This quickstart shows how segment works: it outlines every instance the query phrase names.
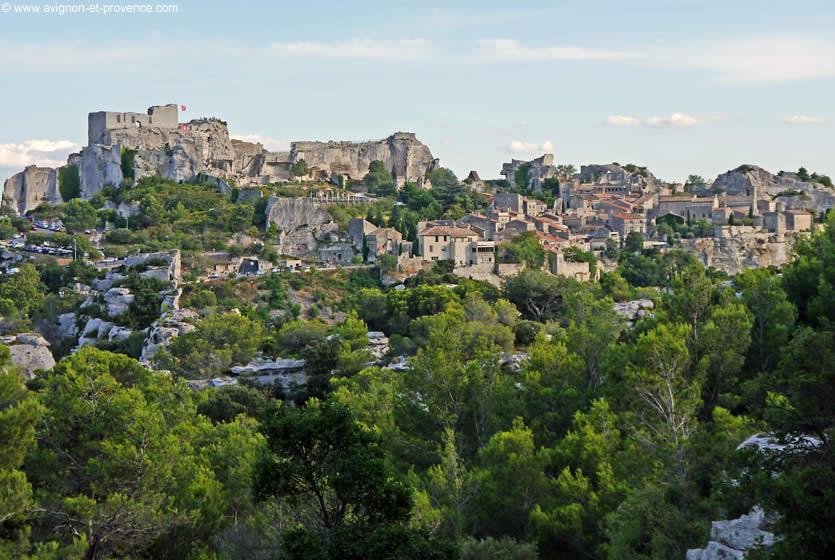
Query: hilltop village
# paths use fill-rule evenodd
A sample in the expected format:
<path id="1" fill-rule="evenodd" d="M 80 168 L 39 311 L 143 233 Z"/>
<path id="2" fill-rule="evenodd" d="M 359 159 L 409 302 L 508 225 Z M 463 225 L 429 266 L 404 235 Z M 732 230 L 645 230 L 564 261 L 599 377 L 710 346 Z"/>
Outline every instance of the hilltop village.
<path id="1" fill-rule="evenodd" d="M 803 168 L 773 173 L 746 163 L 709 180 L 693 174 L 683 183 L 663 181 L 641 163 L 559 163 L 558 153 L 501 162 L 459 178 L 411 131 L 372 141 L 293 141 L 286 152 L 230 137 L 227 123 L 216 117 L 184 120 L 183 107 L 169 103 L 138 112 L 95 111 L 88 115 L 87 145 L 58 168 L 29 166 L 4 182 L 0 212 L 0 431 L 0 524 L 0 558 L 233 558 L 442 560 L 600 558 L 716 560 L 772 551 L 772 558 L 802 556 L 826 539 L 832 524 L 831 504 L 805 498 L 831 491 L 831 464 L 818 458 L 831 451 L 835 268 L 835 189 L 829 176 Z"/>
<path id="2" fill-rule="evenodd" d="M 178 105 L 151 106 L 146 113 L 93 112 L 88 116 L 88 145 L 59 169 L 29 167 L 5 181 L 2 204 L 20 215 L 31 215 L 41 204 L 60 204 L 67 195 L 89 200 L 98 194 L 151 176 L 215 186 L 223 193 L 243 200 L 265 200 L 265 226 L 278 231 L 277 253 L 313 264 L 346 265 L 361 262 L 376 264 L 381 254 L 395 258 L 383 261 L 391 281 L 401 280 L 438 261 L 452 261 L 456 274 L 495 282 L 521 268 L 505 246 L 520 236 L 535 238 L 548 255 L 544 267 L 552 273 L 587 280 L 596 274 L 587 261 L 623 247 L 631 233 L 643 246 L 657 248 L 681 247 L 696 254 L 705 265 L 733 273 L 748 267 L 780 266 L 787 261 L 795 235 L 808 231 L 835 202 L 835 194 L 827 177 L 787 171 L 774 175 L 754 165 L 743 165 L 708 182 L 694 175 L 688 184 L 667 183 L 655 178 L 647 168 L 631 164 L 554 165 L 554 153 L 528 161 L 513 160 L 502 165 L 497 179 L 485 180 L 474 170 L 462 181 L 454 180 L 413 133 L 398 132 L 382 140 L 365 142 L 292 142 L 289 152 L 270 152 L 259 144 L 230 139 L 226 123 L 213 117 L 180 122 Z M 355 217 L 339 228 L 327 208 L 337 206 L 371 205 L 405 188 L 431 191 L 433 175 L 446 188 L 455 187 L 472 195 L 473 211 L 449 211 L 449 218 L 420 221 L 410 230 Z M 114 211 L 127 220 L 138 212 L 142 200 L 113 206 Z"/>

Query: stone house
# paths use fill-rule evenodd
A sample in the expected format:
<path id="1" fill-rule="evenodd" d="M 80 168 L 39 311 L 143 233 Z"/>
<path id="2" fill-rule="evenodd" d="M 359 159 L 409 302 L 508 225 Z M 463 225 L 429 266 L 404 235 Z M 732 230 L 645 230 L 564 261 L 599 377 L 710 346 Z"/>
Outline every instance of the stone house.
<path id="1" fill-rule="evenodd" d="M 412 243 L 408 241 L 404 241 L 402 234 L 394 228 L 379 228 L 369 233 L 365 237 L 365 242 L 367 250 L 367 262 L 372 263 L 376 263 L 378 255 L 387 254 L 397 257 L 404 255 L 409 256 L 412 251 Z"/>
<path id="2" fill-rule="evenodd" d="M 495 245 L 493 241 L 482 240 L 480 235 L 472 229 L 456 226 L 436 226 L 426 228 L 418 233 L 421 255 L 424 261 L 452 260 L 457 266 L 463 266 L 481 264 L 490 264 L 494 262 Z"/>

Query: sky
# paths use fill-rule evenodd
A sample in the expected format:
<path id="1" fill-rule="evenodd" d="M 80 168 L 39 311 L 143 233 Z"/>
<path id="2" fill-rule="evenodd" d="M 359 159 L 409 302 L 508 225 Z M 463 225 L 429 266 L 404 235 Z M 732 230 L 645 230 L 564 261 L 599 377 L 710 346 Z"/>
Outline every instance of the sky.
<path id="1" fill-rule="evenodd" d="M 211 115 L 227 121 L 233 137 L 261 140 L 269 149 L 286 148 L 291 140 L 363 140 L 383 138 L 395 131 L 412 131 L 461 178 L 474 168 L 484 178 L 498 178 L 502 162 L 554 153 L 557 163 L 634 163 L 648 166 L 660 179 L 681 181 L 692 172 L 710 178 L 746 162 L 774 171 L 804 167 L 822 173 L 835 173 L 835 34 L 835 3 L 830 0 L 520 1 L 470 0 L 454 2 L 341 1 L 271 2 L 192 0 L 149 2 L 149 7 L 170 13 L 114 13 L 134 4 L 117 0 L 95 5 L 99 13 L 88 13 L 93 4 L 0 1 L 0 181 L 29 164 L 57 165 L 86 142 L 86 114 L 96 110 L 143 111 L 150 105 L 176 103 L 188 106 L 180 121 Z"/>

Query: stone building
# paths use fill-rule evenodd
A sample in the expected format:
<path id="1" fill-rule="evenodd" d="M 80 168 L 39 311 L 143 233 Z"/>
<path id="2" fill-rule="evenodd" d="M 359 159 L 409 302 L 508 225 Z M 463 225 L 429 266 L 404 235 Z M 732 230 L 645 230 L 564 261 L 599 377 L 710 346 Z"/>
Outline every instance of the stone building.
<path id="1" fill-rule="evenodd" d="M 493 241 L 482 240 L 480 235 L 472 229 L 455 226 L 432 226 L 420 231 L 418 235 L 421 255 L 424 261 L 452 260 L 457 266 L 488 264 L 494 263 L 495 245 Z"/>
<path id="2" fill-rule="evenodd" d="M 178 107 L 175 103 L 159 106 L 150 106 L 145 113 L 101 111 L 88 113 L 88 144 L 103 143 L 109 143 L 105 138 L 107 132 L 115 130 L 146 128 L 173 129 L 178 128 Z"/>
<path id="3" fill-rule="evenodd" d="M 412 251 L 412 243 L 408 241 L 404 241 L 402 234 L 394 228 L 378 228 L 369 233 L 365 237 L 365 242 L 367 250 L 367 262 L 376 264 L 378 256 L 385 254 L 391 255 L 397 257 L 404 255 L 409 256 Z"/>

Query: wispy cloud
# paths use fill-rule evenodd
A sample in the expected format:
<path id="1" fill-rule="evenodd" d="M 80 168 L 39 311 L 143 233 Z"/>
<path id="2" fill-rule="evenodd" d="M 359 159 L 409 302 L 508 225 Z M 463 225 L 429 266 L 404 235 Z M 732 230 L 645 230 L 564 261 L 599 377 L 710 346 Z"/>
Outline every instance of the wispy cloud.
<path id="1" fill-rule="evenodd" d="M 65 140 L 52 141 L 54 140 L 32 139 L 20 143 L 0 144 L 0 166 L 14 168 L 22 168 L 33 164 L 44 166 L 56 167 L 66 163 L 66 156 L 70 153 L 78 150 L 82 147 L 73 141 Z"/>
<path id="2" fill-rule="evenodd" d="M 508 151 L 517 154 L 528 154 L 541 152 L 550 153 L 554 153 L 554 147 L 551 141 L 547 140 L 540 144 L 539 143 L 516 140 L 512 140 L 508 146 Z"/>
<path id="3" fill-rule="evenodd" d="M 668 116 L 650 116 L 644 119 L 631 116 L 621 115 L 612 115 L 607 117 L 604 122 L 607 126 L 622 127 L 631 127 L 644 126 L 654 128 L 690 128 L 706 122 L 723 119 L 725 115 L 718 113 L 714 113 L 699 115 L 694 115 L 681 112 L 674 112 Z"/>
<path id="4" fill-rule="evenodd" d="M 641 125 L 641 120 L 637 118 L 629 116 L 621 115 L 610 115 L 605 120 L 605 124 L 609 126 L 626 127 L 632 127 Z"/>
<path id="5" fill-rule="evenodd" d="M 787 124 L 796 125 L 820 125 L 825 123 L 825 119 L 823 117 L 806 115 L 791 115 L 783 117 L 783 122 Z"/>
<path id="6" fill-rule="evenodd" d="M 592 61 L 613 61 L 629 59 L 639 57 L 638 53 L 625 50 L 613 50 L 571 45 L 559 46 L 542 46 L 538 47 L 526 46 L 517 40 L 509 39 L 489 39 L 476 41 L 479 56 L 486 59 L 513 60 Z"/>
<path id="7" fill-rule="evenodd" d="M 819 37 L 785 35 L 781 36 L 757 36 L 705 41 L 696 41 L 668 46 L 628 45 L 616 48 L 576 45 L 532 46 L 513 39 L 489 39 L 476 41 L 477 57 L 485 61 L 579 61 L 620 63 L 650 68 L 697 69 L 718 76 L 721 80 L 743 82 L 775 82 L 808 80 L 835 77 L 835 40 Z"/>

